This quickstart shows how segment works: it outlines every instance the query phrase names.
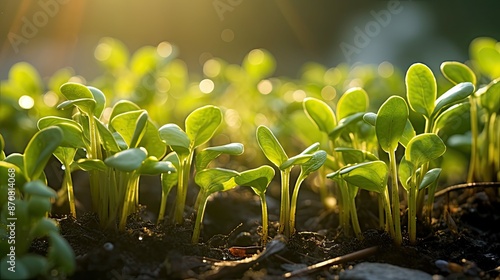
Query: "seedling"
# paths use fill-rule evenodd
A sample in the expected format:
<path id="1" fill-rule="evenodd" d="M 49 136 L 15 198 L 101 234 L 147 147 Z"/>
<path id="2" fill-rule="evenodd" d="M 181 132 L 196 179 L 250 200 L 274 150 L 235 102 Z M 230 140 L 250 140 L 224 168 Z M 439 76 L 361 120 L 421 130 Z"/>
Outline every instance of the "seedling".
<path id="1" fill-rule="evenodd" d="M 160 138 L 177 154 L 179 160 L 178 181 L 175 209 L 173 220 L 176 224 L 182 224 L 188 185 L 191 170 L 191 166 L 195 149 L 209 141 L 212 137 L 222 121 L 222 114 L 219 108 L 212 106 L 204 106 L 193 111 L 185 120 L 185 133 L 180 127 L 175 124 L 166 124 L 159 129 Z"/>
<path id="2" fill-rule="evenodd" d="M 263 246 L 267 243 L 268 231 L 268 217 L 267 204 L 265 195 L 268 186 L 274 177 L 275 176 L 275 172 L 273 168 L 267 165 L 265 165 L 258 168 L 253 169 L 242 172 L 235 179 L 236 184 L 242 186 L 247 186 L 251 187 L 254 192 L 259 196 L 261 202 L 262 218 L 262 232 L 261 245 Z"/>
<path id="3" fill-rule="evenodd" d="M 386 229 L 394 239 L 395 235 L 391 206 L 387 184 L 388 166 L 382 161 L 371 161 L 344 167 L 333 173 L 327 175 L 328 178 L 338 181 L 342 187 L 346 187 L 345 183 L 349 184 L 348 195 L 349 193 L 348 199 L 344 201 L 347 212 L 351 219 L 356 236 L 360 239 L 362 238 L 361 231 L 357 217 L 357 214 L 355 204 L 355 197 L 359 188 L 378 193 L 382 198 L 383 205 L 386 215 Z"/>
<path id="4" fill-rule="evenodd" d="M 217 192 L 230 190 L 236 186 L 234 178 L 240 174 L 233 170 L 224 169 L 218 168 L 212 169 L 205 169 L 197 172 L 195 176 L 195 181 L 198 186 L 200 186 L 200 191 L 198 195 L 198 199 L 199 203 L 196 217 L 195 226 L 193 232 L 192 239 L 192 243 L 194 244 L 198 243 L 200 235 L 206 204 L 210 195 Z"/>
<path id="5" fill-rule="evenodd" d="M 309 161 L 312 157 L 312 154 L 319 149 L 319 143 L 316 143 L 310 146 L 298 155 L 289 158 L 286 154 L 283 148 L 270 129 L 265 126 L 259 126 L 256 131 L 258 144 L 266 157 L 277 167 L 280 169 L 281 181 L 281 197 L 279 233 L 283 234 L 289 238 L 293 232 L 293 230 L 290 226 L 290 189 L 289 185 L 290 177 L 290 172 L 295 165 L 302 165 Z"/>

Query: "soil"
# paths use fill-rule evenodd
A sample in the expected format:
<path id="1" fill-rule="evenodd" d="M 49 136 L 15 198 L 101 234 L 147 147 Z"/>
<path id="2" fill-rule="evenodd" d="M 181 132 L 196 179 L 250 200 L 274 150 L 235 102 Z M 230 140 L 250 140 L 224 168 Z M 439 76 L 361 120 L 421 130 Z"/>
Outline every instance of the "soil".
<path id="1" fill-rule="evenodd" d="M 499 276 L 500 256 L 500 201 L 495 189 L 454 190 L 436 199 L 432 228 L 419 233 L 417 245 L 410 245 L 405 236 L 402 247 L 395 246 L 389 236 L 376 228 L 377 222 L 376 199 L 363 191 L 357 198 L 358 211 L 364 239 L 360 240 L 353 237 L 346 237 L 338 227 L 338 213 L 325 211 L 318 199 L 318 195 L 306 187 L 301 190 L 297 212 L 297 232 L 288 240 L 276 235 L 279 205 L 271 194 L 269 198 L 270 230 L 269 235 L 276 238 L 267 247 L 268 254 L 251 255 L 260 251 L 260 205 L 256 196 L 248 189 L 241 189 L 217 194 L 208 202 L 201 242 L 195 245 L 191 244 L 194 215 L 188 215 L 184 224 L 175 226 L 168 223 L 155 225 L 154 215 L 145 207 L 129 218 L 126 232 L 102 231 L 95 215 L 91 213 L 83 214 L 78 220 L 58 215 L 62 234 L 72 246 L 77 257 L 77 270 L 71 279 L 283 279 L 285 274 L 330 259 L 375 246 L 377 252 L 345 262 L 306 272 L 301 279 L 334 279 L 341 271 L 361 262 L 381 262 L 424 271 L 433 275 L 439 274 L 450 279 L 494 279 Z M 45 240 L 36 240 L 31 251 L 43 253 L 47 245 Z M 244 247 L 248 255 L 238 254 L 235 246 Z M 435 265 L 438 260 L 446 261 L 449 265 L 440 268 Z M 403 225 L 406 217 L 402 216 Z"/>

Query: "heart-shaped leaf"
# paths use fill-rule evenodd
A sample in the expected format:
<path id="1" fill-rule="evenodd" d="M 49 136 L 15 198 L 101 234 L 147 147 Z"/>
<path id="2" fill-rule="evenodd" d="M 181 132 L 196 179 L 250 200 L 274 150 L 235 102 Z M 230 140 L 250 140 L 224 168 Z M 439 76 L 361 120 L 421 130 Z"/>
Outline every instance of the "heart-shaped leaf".
<path id="1" fill-rule="evenodd" d="M 256 194 L 260 196 L 264 195 L 266 191 L 268 186 L 274 177 L 275 175 L 275 170 L 271 167 L 267 165 L 262 166 L 257 168 L 244 171 L 239 174 L 235 179 L 236 184 L 243 186 L 248 186 L 252 188 Z"/>
<path id="2" fill-rule="evenodd" d="M 309 118 L 316 124 L 320 131 L 324 132 L 328 134 L 333 130 L 336 124 L 336 119 L 334 114 L 331 108 L 327 104 L 322 101 L 318 99 L 308 97 L 310 98 L 305 98 L 303 102 L 303 106 L 304 110 Z"/>
<path id="3" fill-rule="evenodd" d="M 24 171 L 26 176 L 31 180 L 35 180 L 39 178 L 52 154 L 58 146 L 62 143 L 63 137 L 63 131 L 58 127 L 53 126 L 41 130 L 36 133 L 30 141 L 27 146 L 24 153 Z"/>
<path id="4" fill-rule="evenodd" d="M 267 159 L 272 162 L 275 166 L 280 167 L 288 158 L 283 148 L 274 135 L 270 129 L 262 125 L 257 128 L 256 133 L 257 140 L 260 147 Z"/>
<path id="5" fill-rule="evenodd" d="M 342 95 L 337 104 L 337 119 L 340 120 L 352 115 L 356 113 L 366 112 L 368 105 L 368 96 L 365 90 L 361 88 L 357 87 L 356 88 L 352 88 L 348 90 Z"/>
<path id="6" fill-rule="evenodd" d="M 235 155 L 240 155 L 244 152 L 244 148 L 243 144 L 239 143 L 231 143 L 225 145 L 212 147 L 208 147 L 197 154 L 195 161 L 196 170 L 206 169 L 209 163 L 213 160 L 218 157 L 222 154 Z"/>
<path id="7" fill-rule="evenodd" d="M 205 143 L 210 140 L 215 133 L 217 129 L 220 125 L 222 121 L 222 114 L 221 110 L 217 107 L 210 105 L 206 105 L 208 106 L 201 107 L 195 110 L 190 114 L 188 116 L 185 121 L 186 133 L 191 141 L 191 150 Z"/>
<path id="8" fill-rule="evenodd" d="M 375 128 L 378 141 L 383 150 L 388 153 L 396 150 L 401 137 L 405 129 L 407 122 L 409 111 L 406 102 L 402 97 L 396 96 L 392 96 L 383 103 L 378 112 L 377 115 Z"/>
<path id="9" fill-rule="evenodd" d="M 435 107 L 432 116 L 435 117 L 444 109 L 456 103 L 461 101 L 466 98 L 473 93 L 475 89 L 473 84 L 468 82 L 464 82 L 456 85 L 447 91 L 438 98 L 435 102 Z"/>
<path id="10" fill-rule="evenodd" d="M 167 145 L 171 147 L 171 149 L 181 156 L 189 154 L 190 148 L 190 140 L 186 133 L 178 126 L 175 124 L 166 124 L 159 129 L 159 136 Z"/>
<path id="11" fill-rule="evenodd" d="M 147 151 L 142 147 L 140 148 L 134 148 L 125 150 L 117 153 L 105 159 L 104 163 L 108 166 L 124 172 L 131 172 L 140 168 L 143 162 L 147 157 Z"/>
<path id="12" fill-rule="evenodd" d="M 475 85 L 476 83 L 476 77 L 473 71 L 466 65 L 462 63 L 454 61 L 447 61 L 442 63 L 440 67 L 441 71 L 446 78 L 452 83 L 457 84 L 465 82 L 469 82 Z"/>
<path id="13" fill-rule="evenodd" d="M 425 133 L 416 136 L 409 142 L 406 150 L 405 155 L 406 160 L 410 161 L 416 168 L 432 160 L 436 159 L 445 153 L 446 147 L 441 138 L 437 135 L 433 133 Z"/>
<path id="14" fill-rule="evenodd" d="M 429 118 L 434 110 L 434 103 L 436 99 L 437 91 L 437 86 L 435 77 L 430 68 L 423 64 L 419 63 L 412 64 L 406 73 L 405 84 L 406 82 L 407 98 L 408 102 L 412 110 L 421 114 Z"/>

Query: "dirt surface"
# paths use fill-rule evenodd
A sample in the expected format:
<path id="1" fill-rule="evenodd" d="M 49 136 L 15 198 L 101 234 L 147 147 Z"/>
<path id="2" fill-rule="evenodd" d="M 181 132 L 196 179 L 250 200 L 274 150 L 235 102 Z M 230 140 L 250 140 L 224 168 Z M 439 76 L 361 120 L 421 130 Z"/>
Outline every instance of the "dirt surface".
<path id="1" fill-rule="evenodd" d="M 432 274 L 439 274 L 450 279 L 494 279 L 499 276 L 500 254 L 500 202 L 497 196 L 489 195 L 493 190 L 453 191 L 436 199 L 432 229 L 420 232 L 417 245 L 409 245 L 406 237 L 401 247 L 395 246 L 387 234 L 376 229 L 376 210 L 366 205 L 378 205 L 372 196 L 361 193 L 357 201 L 360 222 L 364 236 L 363 240 L 345 236 L 338 227 L 338 214 L 325 211 L 318 200 L 316 194 L 305 188 L 297 212 L 297 222 L 298 232 L 288 241 L 279 237 L 267 248 L 268 254 L 254 255 L 254 259 L 248 258 L 242 261 L 235 262 L 263 250 L 259 245 L 260 206 L 258 199 L 249 191 L 242 190 L 226 192 L 213 197 L 208 203 L 201 243 L 195 245 L 191 244 L 194 215 L 188 215 L 183 226 L 175 226 L 165 223 L 158 225 L 149 220 L 152 215 L 144 206 L 137 214 L 130 216 L 126 232 L 100 231 L 96 215 L 84 214 L 77 220 L 58 216 L 62 234 L 72 246 L 77 257 L 77 270 L 73 279 L 253 279 L 283 279 L 284 274 L 330 259 L 375 246 L 379 249 L 374 254 L 361 256 L 357 259 L 305 273 L 302 279 L 333 279 L 342 270 L 362 261 L 388 263 L 404 267 L 417 269 Z M 271 226 L 269 236 L 276 237 L 278 203 L 271 198 L 269 202 Z M 43 253 L 46 247 L 46 240 L 37 240 L 34 244 L 32 251 Z M 452 263 L 443 269 L 434 265 L 438 259 Z M 233 246 L 246 247 L 246 256 Z M 405 217 L 401 217 L 404 225 Z"/>

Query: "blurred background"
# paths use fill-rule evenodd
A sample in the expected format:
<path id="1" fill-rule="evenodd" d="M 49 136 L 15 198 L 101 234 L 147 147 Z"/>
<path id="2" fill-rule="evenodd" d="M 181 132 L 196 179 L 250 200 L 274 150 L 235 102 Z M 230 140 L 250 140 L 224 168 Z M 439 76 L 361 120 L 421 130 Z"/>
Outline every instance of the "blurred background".
<path id="1" fill-rule="evenodd" d="M 94 54 L 94 49 L 102 37 L 112 37 L 121 40 L 132 52 L 145 45 L 156 45 L 164 40 L 177 47 L 179 58 L 185 61 L 190 72 L 201 73 L 204 61 L 212 57 L 219 57 L 230 63 L 240 63 L 249 51 L 256 48 L 265 48 L 276 58 L 277 64 L 275 74 L 296 77 L 303 63 L 312 61 L 331 67 L 343 62 L 379 63 L 387 60 L 404 70 L 415 61 L 426 63 L 434 69 L 444 60 L 465 61 L 468 56 L 468 46 L 472 39 L 481 36 L 500 38 L 499 1 L 326 1 L 244 0 L 176 1 L 166 0 L 131 1 L 114 0 L 1 0 L 0 7 L 0 79 L 6 79 L 10 66 L 20 61 L 28 61 L 44 76 L 51 75 L 58 69 L 69 66 L 73 67 L 77 73 L 91 80 L 100 74 Z"/>

